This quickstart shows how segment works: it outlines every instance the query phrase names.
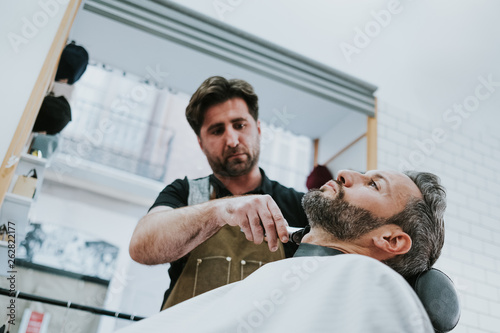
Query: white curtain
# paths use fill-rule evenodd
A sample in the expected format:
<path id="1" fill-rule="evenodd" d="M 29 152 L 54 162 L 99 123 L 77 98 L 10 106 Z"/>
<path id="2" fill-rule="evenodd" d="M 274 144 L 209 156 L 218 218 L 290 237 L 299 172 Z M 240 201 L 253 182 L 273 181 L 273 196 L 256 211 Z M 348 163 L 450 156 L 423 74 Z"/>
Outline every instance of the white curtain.
<path id="1" fill-rule="evenodd" d="M 171 93 L 165 89 L 159 89 L 152 85 L 140 82 L 138 78 L 131 75 L 109 70 L 99 66 L 88 66 L 86 73 L 75 86 L 70 102 L 72 110 L 72 120 L 62 133 L 61 152 L 85 160 L 94 162 L 145 177 L 161 181 L 165 175 L 165 166 L 167 161 L 170 145 L 174 135 L 174 129 L 163 121 L 166 104 Z"/>
<path id="2" fill-rule="evenodd" d="M 261 122 L 262 132 L 261 146 L 260 165 L 266 172 L 269 178 L 275 180 L 288 187 L 292 187 L 298 191 L 307 192 L 306 179 L 312 169 L 313 163 L 313 142 L 309 137 L 298 135 L 281 128 Z"/>
<path id="3" fill-rule="evenodd" d="M 61 153 L 70 154 L 82 159 L 98 163 L 166 183 L 187 176 L 193 178 L 201 177 L 211 173 L 210 167 L 198 144 L 196 136 L 185 118 L 185 109 L 191 96 L 181 93 L 176 93 L 140 82 L 139 78 L 100 66 L 88 66 L 86 73 L 75 86 L 70 102 L 73 120 L 62 132 Z M 312 168 L 312 140 L 304 136 L 299 136 L 281 128 L 262 123 L 262 135 L 260 165 L 271 179 L 277 180 L 284 185 L 302 191 L 306 191 L 305 180 Z"/>

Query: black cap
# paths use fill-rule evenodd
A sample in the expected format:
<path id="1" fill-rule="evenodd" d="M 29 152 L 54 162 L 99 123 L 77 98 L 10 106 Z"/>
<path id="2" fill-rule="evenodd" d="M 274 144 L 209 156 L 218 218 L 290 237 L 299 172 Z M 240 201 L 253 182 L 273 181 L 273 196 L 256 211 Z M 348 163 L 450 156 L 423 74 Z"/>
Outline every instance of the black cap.
<path id="1" fill-rule="evenodd" d="M 55 81 L 66 79 L 68 80 L 68 84 L 73 84 L 78 81 L 85 71 L 89 60 L 89 56 L 86 50 L 81 46 L 72 43 L 67 45 L 66 46 L 61 55 L 55 79 Z"/>
<path id="2" fill-rule="evenodd" d="M 49 95 L 44 98 L 39 112 L 33 128 L 33 132 L 45 132 L 50 135 L 54 135 L 62 131 L 67 124 L 71 121 L 71 109 L 68 102 L 64 96 L 54 97 L 56 96 Z"/>

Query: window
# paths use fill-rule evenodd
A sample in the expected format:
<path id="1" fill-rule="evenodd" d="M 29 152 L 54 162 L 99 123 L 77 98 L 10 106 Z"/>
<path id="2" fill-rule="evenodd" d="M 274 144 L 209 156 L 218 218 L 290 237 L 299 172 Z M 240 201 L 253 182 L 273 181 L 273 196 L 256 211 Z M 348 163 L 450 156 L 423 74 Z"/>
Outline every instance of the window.
<path id="1" fill-rule="evenodd" d="M 159 89 L 128 74 L 122 73 L 108 69 L 104 66 L 89 65 L 85 74 L 75 86 L 70 102 L 72 110 L 72 120 L 62 133 L 60 148 L 61 153 L 132 173 L 155 180 L 162 180 L 164 176 L 171 142 L 174 136 L 174 131 L 162 121 L 165 113 L 163 101 L 169 93 L 166 89 Z"/>

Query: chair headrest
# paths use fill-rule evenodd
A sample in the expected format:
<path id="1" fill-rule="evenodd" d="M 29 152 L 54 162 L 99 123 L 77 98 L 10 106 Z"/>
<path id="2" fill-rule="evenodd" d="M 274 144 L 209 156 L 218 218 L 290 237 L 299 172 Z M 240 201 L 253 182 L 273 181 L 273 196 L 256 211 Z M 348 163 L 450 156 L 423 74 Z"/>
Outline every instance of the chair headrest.
<path id="1" fill-rule="evenodd" d="M 460 306 L 457 292 L 451 279 L 444 273 L 437 269 L 431 268 L 431 269 L 407 279 L 407 280 L 413 288 L 418 296 L 427 312 L 436 332 L 442 333 L 451 331 L 458 323 L 460 316 Z"/>

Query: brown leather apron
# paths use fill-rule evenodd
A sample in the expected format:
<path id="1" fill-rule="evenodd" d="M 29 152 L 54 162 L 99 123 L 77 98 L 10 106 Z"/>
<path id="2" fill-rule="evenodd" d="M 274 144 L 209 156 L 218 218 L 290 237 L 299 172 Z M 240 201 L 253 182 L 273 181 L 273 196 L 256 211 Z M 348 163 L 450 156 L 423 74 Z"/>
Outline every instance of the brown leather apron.
<path id="1" fill-rule="evenodd" d="M 244 279 L 263 264 L 285 258 L 284 248 L 280 241 L 277 252 L 271 252 L 266 241 L 258 245 L 248 241 L 238 225 L 234 227 L 226 225 L 210 238 L 190 252 L 186 264 L 173 289 L 164 305 L 162 310 L 188 299 L 221 286 Z M 192 191 L 197 191 L 194 202 L 199 203 L 203 202 L 201 197 L 211 198 L 208 177 L 202 179 L 197 184 L 190 180 L 190 197 Z M 192 197 L 187 203 L 193 202 Z M 199 192 L 197 187 L 202 188 Z M 208 192 L 209 195 L 202 194 Z"/>

